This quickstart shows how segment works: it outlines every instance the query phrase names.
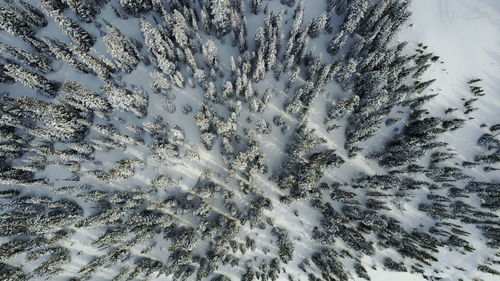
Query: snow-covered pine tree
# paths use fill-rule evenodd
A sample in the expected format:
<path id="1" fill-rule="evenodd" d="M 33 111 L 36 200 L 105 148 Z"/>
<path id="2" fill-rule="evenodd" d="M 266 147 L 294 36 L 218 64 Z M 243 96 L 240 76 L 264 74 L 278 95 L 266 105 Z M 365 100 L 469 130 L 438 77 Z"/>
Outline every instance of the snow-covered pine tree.
<path id="1" fill-rule="evenodd" d="M 256 15 L 260 12 L 262 4 L 262 0 L 251 0 L 251 9 L 252 13 Z"/>
<path id="2" fill-rule="evenodd" d="M 122 6 L 127 13 L 136 16 L 134 17 L 139 17 L 139 15 L 143 13 L 147 13 L 149 11 L 153 8 L 153 5 L 151 0 L 119 0 L 120 5 Z"/>
<path id="3" fill-rule="evenodd" d="M 343 22 L 338 33 L 330 42 L 328 46 L 328 52 L 331 54 L 335 54 L 343 47 L 347 40 L 352 34 L 356 29 L 365 15 L 367 11 L 368 7 L 368 0 L 354 0 L 349 3 L 346 17 Z"/>
<path id="4" fill-rule="evenodd" d="M 113 57 L 125 72 L 129 73 L 135 69 L 141 58 L 139 51 L 132 41 L 120 32 L 117 28 L 113 26 L 109 26 L 107 30 L 107 35 L 103 37 L 104 42 L 106 47 L 108 51 Z"/>
<path id="5" fill-rule="evenodd" d="M 226 34 L 230 31 L 230 8 L 231 8 L 229 0 L 208 0 L 205 5 L 205 7 L 209 13 L 210 23 L 213 27 L 217 36 L 219 38 Z"/>
<path id="6" fill-rule="evenodd" d="M 111 104 L 102 97 L 96 93 L 86 88 L 78 82 L 74 81 L 67 81 L 62 84 L 61 91 L 66 97 L 73 106 L 81 108 L 83 110 L 97 110 L 107 112 L 111 109 Z"/>
<path id="7" fill-rule="evenodd" d="M 43 13 L 37 8 L 31 4 L 26 2 L 22 0 L 6 0 L 5 3 L 23 19 L 27 22 L 34 27 L 42 28 L 47 26 L 47 21 Z"/>
<path id="8" fill-rule="evenodd" d="M 66 44 L 62 42 L 55 39 L 44 37 L 43 40 L 47 45 L 50 52 L 56 59 L 61 60 L 67 63 L 73 67 L 78 71 L 84 73 L 89 73 L 93 70 L 90 69 L 84 64 L 76 59 L 70 47 Z"/>
<path id="9" fill-rule="evenodd" d="M 52 8 L 49 4 L 44 4 L 43 7 L 47 12 L 54 20 L 63 33 L 65 34 L 83 50 L 88 51 L 94 44 L 96 40 L 95 36 L 91 34 L 81 27 L 77 22 L 66 16 L 59 10 Z"/>
<path id="10" fill-rule="evenodd" d="M 14 64 L 4 64 L 5 74 L 11 77 L 16 81 L 25 85 L 35 90 L 40 93 L 49 97 L 55 97 L 57 93 L 58 89 L 58 84 L 45 78 L 45 77 L 38 74 L 34 72 L 28 70 L 18 65 Z"/>
<path id="11" fill-rule="evenodd" d="M 313 20 L 309 26 L 308 31 L 308 33 L 311 38 L 315 38 L 318 37 L 321 31 L 324 30 L 327 24 L 329 19 L 326 13 L 323 13 L 321 16 L 316 19 Z"/>
<path id="12" fill-rule="evenodd" d="M 45 73 L 53 71 L 50 60 L 46 57 L 38 54 L 32 54 L 22 49 L 12 46 L 6 44 L 0 43 L 0 51 L 8 55 L 22 63 L 41 72 Z"/>
<path id="13" fill-rule="evenodd" d="M 145 117 L 147 113 L 148 100 L 148 96 L 141 90 L 137 90 L 131 91 L 120 87 L 111 83 L 105 83 L 103 89 L 104 93 L 108 96 L 108 100 L 114 108 L 121 110 L 132 111 L 137 117 L 141 118 Z"/>
<path id="14" fill-rule="evenodd" d="M 99 5 L 100 5 L 99 0 L 64 0 L 64 1 L 74 12 L 78 18 L 82 21 L 87 23 L 91 23 L 95 18 L 95 17 L 98 12 Z"/>

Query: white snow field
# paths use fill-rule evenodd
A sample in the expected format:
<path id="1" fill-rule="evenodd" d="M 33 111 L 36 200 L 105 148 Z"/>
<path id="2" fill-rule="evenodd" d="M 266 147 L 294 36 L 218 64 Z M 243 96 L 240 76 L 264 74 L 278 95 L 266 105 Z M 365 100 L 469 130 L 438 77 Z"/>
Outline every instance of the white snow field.
<path id="1" fill-rule="evenodd" d="M 363 280 L 491 281 L 500 277 L 500 193 L 499 152 L 500 94 L 500 1 L 490 0 L 72 0 L 0 0 L 0 281 L 39 280 L 244 280 L 334 281 Z M 85 34 L 93 36 L 95 42 L 88 43 Z"/>
<path id="2" fill-rule="evenodd" d="M 459 98 L 464 97 L 468 94 L 468 87 L 464 81 L 477 77 L 481 77 L 484 87 L 488 93 L 488 98 L 479 100 L 473 126 L 469 128 L 462 128 L 460 134 L 455 137 L 447 139 L 460 154 L 469 157 L 475 154 L 478 148 L 475 140 L 482 134 L 478 126 L 483 123 L 499 122 L 500 109 L 500 2 L 493 0 L 418 0 L 412 2 L 410 9 L 412 13 L 411 19 L 398 35 L 398 39 L 410 42 L 412 47 L 420 43 L 429 46 L 430 50 L 438 55 L 443 64 L 433 65 L 424 76 L 429 79 L 436 78 L 437 80 L 431 87 L 441 94 L 428 105 L 434 114 L 442 114 L 442 107 L 459 107 L 463 104 Z M 457 280 L 461 277 L 454 276 L 452 266 L 459 263 L 467 265 L 469 260 L 473 263 L 481 258 L 474 255 L 461 255 L 453 256 L 448 253 L 443 253 L 443 258 L 440 262 L 444 267 L 449 269 L 448 275 L 441 280 Z M 419 276 L 402 273 L 393 273 L 385 271 L 369 271 L 373 281 L 398 280 L 405 281 L 426 280 Z M 484 280 L 497 280 L 498 277 L 486 274 L 477 274 L 473 268 L 466 270 L 465 280 L 473 280 L 478 277 Z M 492 180 L 499 180 L 500 174 L 496 172 Z"/>

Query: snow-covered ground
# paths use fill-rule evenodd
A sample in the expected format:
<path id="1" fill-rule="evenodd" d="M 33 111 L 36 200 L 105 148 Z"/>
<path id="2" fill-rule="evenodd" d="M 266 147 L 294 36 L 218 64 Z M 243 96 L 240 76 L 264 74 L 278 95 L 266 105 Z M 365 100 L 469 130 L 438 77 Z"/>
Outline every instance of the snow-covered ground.
<path id="1" fill-rule="evenodd" d="M 475 117 L 465 127 L 447 138 L 452 148 L 458 152 L 462 160 L 473 159 L 479 150 L 477 140 L 485 131 L 479 127 L 484 123 L 490 126 L 500 122 L 500 2 L 496 0 L 413 0 L 410 9 L 412 15 L 395 40 L 410 42 L 407 52 L 412 53 L 419 43 L 426 45 L 429 51 L 440 57 L 439 62 L 432 65 L 423 79 L 438 79 L 430 88 L 440 95 L 427 104 L 435 116 L 445 116 L 444 109 L 452 107 L 461 109 L 452 113 L 452 117 L 461 118 Z M 149 186 L 152 179 L 163 172 L 179 182 L 179 190 L 188 191 L 195 185 L 201 172 L 208 167 L 223 175 L 219 180 L 229 189 L 235 181 L 227 174 L 227 165 L 221 161 L 219 144 L 211 151 L 205 150 L 200 142 L 200 133 L 192 117 L 197 111 L 204 92 L 199 88 L 173 89 L 177 111 L 174 115 L 165 113 L 162 97 L 152 93 L 150 73 L 154 67 L 141 64 L 132 73 L 123 75 L 123 82 L 136 85 L 150 93 L 148 116 L 140 121 L 130 113 L 116 113 L 111 121 L 117 127 L 119 132 L 128 132 L 124 125 L 142 125 L 142 121 L 151 121 L 155 115 L 161 115 L 171 125 L 179 125 L 185 130 L 186 147 L 198 147 L 199 161 L 180 161 L 168 159 L 161 164 L 146 158 L 151 152 L 147 146 L 129 147 L 123 152 L 99 152 L 94 159 L 102 162 L 84 163 L 83 170 L 97 168 L 106 170 L 114 166 L 116 161 L 125 158 L 137 157 L 146 161 L 145 167 L 128 179 L 115 184 L 105 185 L 104 189 L 121 191 Z M 263 214 L 276 220 L 274 225 L 288 229 L 290 237 L 295 244 L 294 258 L 287 266 L 287 272 L 304 281 L 307 277 L 297 266 L 302 259 L 310 257 L 318 245 L 311 237 L 312 228 L 318 224 L 318 212 L 302 201 L 286 205 L 280 203 L 279 199 L 284 193 L 268 176 L 281 168 L 285 147 L 297 121 L 281 108 L 286 99 L 282 82 L 277 83 L 269 72 L 263 81 L 254 84 L 254 89 L 261 93 L 268 88 L 277 88 L 279 94 L 274 97 L 267 110 L 259 115 L 253 115 L 244 107 L 238 122 L 249 128 L 253 125 L 246 118 L 252 116 L 270 121 L 276 115 L 283 115 L 292 130 L 283 135 L 275 125 L 271 134 L 256 136 L 271 174 L 259 175 L 254 183 L 258 192 L 269 197 L 275 208 Z M 478 249 L 470 255 L 451 254 L 444 248 L 438 253 L 441 281 L 454 281 L 464 273 L 456 274 L 456 264 L 466 267 L 469 259 L 474 261 L 465 273 L 469 280 L 480 278 L 485 281 L 495 280 L 494 276 L 478 272 L 476 266 L 483 253 L 493 253 L 496 249 L 486 249 L 478 230 L 473 225 L 465 227 L 471 234 L 469 242 Z M 340 130 L 329 133 L 323 124 L 327 102 L 346 95 L 333 81 L 317 98 L 308 117 L 316 135 L 326 139 L 325 148 L 336 149 L 343 158 L 347 153 L 343 147 L 344 133 Z M 104 232 L 104 228 L 89 230 L 79 230 L 71 242 L 65 242 L 64 246 L 70 249 L 74 256 L 66 273 L 74 276 L 90 259 L 90 255 L 102 255 L 106 250 L 98 250 L 88 245 Z M 242 243 L 247 235 L 257 241 L 257 250 L 248 255 L 265 260 L 276 256 L 276 247 L 272 242 L 274 238 L 268 228 L 264 231 L 244 226 L 235 239 Z M 370 174 L 386 172 L 373 161 L 359 156 L 333 172 L 325 175 L 325 179 L 348 182 L 360 171 Z M 383 256 L 378 253 L 373 257 L 364 257 L 361 261 L 373 281 L 398 280 L 402 281 L 425 280 L 421 275 L 385 271 L 381 265 Z M 101 21 L 105 19 L 120 29 L 125 35 L 138 41 L 143 41 L 137 19 L 131 17 L 126 20 L 116 18 L 109 4 L 97 18 Z M 56 64 L 56 72 L 47 75 L 48 79 L 78 80 L 96 92 L 100 91 L 101 81 L 91 74 L 79 74 L 67 65 Z M 467 81 L 473 78 L 480 78 L 487 94 L 475 103 L 479 109 L 469 116 L 463 114 L 463 97 L 470 97 Z M 429 224 L 429 220 L 413 210 L 415 206 L 409 206 L 409 212 L 394 210 L 389 213 L 399 219 L 404 227 L 409 228 Z M 219 48 L 219 58 L 222 66 L 229 72 L 229 57 L 239 55 L 238 51 L 225 42 L 203 35 L 202 41 L 212 38 Z M 317 17 L 326 9 L 325 0 L 305 0 L 305 23 Z M 67 182 L 60 180 L 71 174 L 56 165 L 49 165 L 39 176 L 55 179 L 56 188 Z M 257 16 L 249 15 L 249 46 L 253 48 L 253 40 L 257 27 L 264 23 L 263 13 Z M 324 47 L 332 36 L 325 33 L 323 37 L 311 41 L 309 48 L 330 58 Z M 152 257 L 166 260 L 164 251 L 169 245 L 166 239 L 157 238 L 156 248 L 148 254 Z M 36 34 L 66 40 L 53 21 L 49 19 L 49 26 Z M 237 280 L 244 272 L 244 267 L 221 266 L 216 272 L 223 273 Z M 36 96 L 34 92 L 19 84 L 5 85 L 5 90 L 17 94 Z M 99 271 L 94 278 L 106 279 L 116 274 L 115 268 Z M 234 188 L 235 196 L 245 208 L 248 204 L 249 196 Z M 92 176 L 82 174 L 81 183 L 102 184 Z M 379 147 L 390 135 L 381 134 L 380 138 L 366 142 Z M 214 199 L 210 204 L 214 210 L 225 214 L 220 201 Z M 0 32 L 0 41 L 12 40 L 9 44 L 22 46 L 23 42 L 14 40 Z M 110 58 L 100 38 L 94 48 Z M 500 174 L 493 172 L 481 180 L 500 181 Z M 293 8 L 289 8 L 286 17 L 286 31 L 292 20 Z M 194 112 L 189 114 L 181 114 L 184 104 L 192 105 Z M 93 24 L 81 24 L 95 35 L 99 33 Z M 283 6 L 276 0 L 269 5 L 272 11 Z M 86 216 L 92 213 L 82 198 L 77 200 L 85 207 Z M 201 242 L 198 251 L 202 254 L 206 245 Z M 138 255 L 142 249 L 138 246 L 131 251 Z M 384 255 L 396 254 L 393 249 L 384 251 Z M 13 261 L 17 265 L 23 265 L 21 257 Z M 116 117 L 125 117 L 124 124 L 116 121 Z M 262 248 L 271 248 L 269 258 Z M 282 274 L 279 280 L 288 280 L 286 274 Z M 163 276 L 155 280 L 174 280 Z M 351 274 L 351 280 L 363 280 Z M 295 210 L 300 211 L 300 216 L 292 215 Z M 339 25 L 341 17 L 333 21 Z M 76 256 L 80 250 L 86 255 Z M 150 139 L 146 136 L 146 144 L 150 144 Z M 27 269 L 32 270 L 35 266 L 29 265 Z M 242 134 L 241 125 L 237 132 Z"/>
<path id="2" fill-rule="evenodd" d="M 461 97 L 470 97 L 467 81 L 474 78 L 482 79 L 481 85 L 485 88 L 486 95 L 477 101 L 478 109 L 473 115 L 475 119 L 452 138 L 446 140 L 463 156 L 471 159 L 478 151 L 476 140 L 485 132 L 479 128 L 480 124 L 484 123 L 490 126 L 500 122 L 500 1 L 494 0 L 413 0 L 410 9 L 412 13 L 411 19 L 405 26 L 398 35 L 398 40 L 411 42 L 408 46 L 416 48 L 418 43 L 422 43 L 428 47 L 428 51 L 432 52 L 439 56 L 442 63 L 433 65 L 424 76 L 424 80 L 429 79 L 437 79 L 432 87 L 439 95 L 428 104 L 432 112 L 439 116 L 444 115 L 443 108 L 453 107 L 463 109 L 463 103 Z M 382 271 L 377 271 L 367 268 L 373 281 L 399 280 L 404 281 L 426 280 L 422 276 L 403 273 L 397 273 Z M 444 253 L 440 262 L 451 267 L 455 263 L 467 264 L 466 260 L 477 261 L 476 255 L 454 256 Z M 499 279 L 493 275 L 477 273 L 475 269 L 471 269 L 468 280 L 475 278 L 491 281 Z M 451 281 L 458 280 L 454 275 L 454 269 L 450 268 L 449 277 L 441 280 Z M 492 173 L 492 180 L 498 182 L 500 178 L 500 173 Z M 457 110 L 455 116 L 464 118 L 463 110 Z M 478 235 L 475 239 L 482 239 Z"/>
<path id="3" fill-rule="evenodd" d="M 423 77 L 429 79 L 437 79 L 432 87 L 439 95 L 428 105 L 434 114 L 443 115 L 443 108 L 453 107 L 460 109 L 454 112 L 455 116 L 463 118 L 463 102 L 461 98 L 470 97 L 467 81 L 476 78 L 484 80 L 479 84 L 485 88 L 486 95 L 477 101 L 478 110 L 474 112 L 470 128 L 461 131 L 464 137 L 448 139 L 455 148 L 461 149 L 460 154 L 470 159 L 476 154 L 476 142 L 482 131 L 479 126 L 484 123 L 489 126 L 499 122 L 500 117 L 500 2 L 495 0 L 417 0 L 412 2 L 410 9 L 413 13 L 408 27 L 402 29 L 398 36 L 400 40 L 411 42 L 410 46 L 415 47 L 420 43 L 427 45 L 429 50 L 439 56 L 442 63 L 433 65 Z M 500 176 L 496 175 L 497 181 Z"/>

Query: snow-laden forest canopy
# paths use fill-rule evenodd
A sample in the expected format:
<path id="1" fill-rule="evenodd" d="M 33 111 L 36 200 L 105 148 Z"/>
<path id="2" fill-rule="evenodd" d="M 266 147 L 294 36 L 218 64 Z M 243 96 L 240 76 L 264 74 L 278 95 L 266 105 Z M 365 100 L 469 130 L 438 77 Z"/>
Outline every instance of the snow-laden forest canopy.
<path id="1" fill-rule="evenodd" d="M 125 280 L 294 281 L 403 280 L 484 281 L 500 279 L 500 39 L 500 2 L 489 0 L 0 0 L 0 280 Z"/>

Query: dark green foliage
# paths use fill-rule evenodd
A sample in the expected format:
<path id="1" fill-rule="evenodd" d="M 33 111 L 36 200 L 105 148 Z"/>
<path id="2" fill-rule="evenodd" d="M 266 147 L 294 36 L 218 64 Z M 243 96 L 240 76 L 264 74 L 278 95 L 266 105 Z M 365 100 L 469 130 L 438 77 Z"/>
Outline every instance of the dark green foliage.
<path id="1" fill-rule="evenodd" d="M 288 234 L 285 229 L 277 227 L 274 227 L 271 232 L 277 239 L 278 251 L 279 256 L 280 258 L 285 264 L 291 261 L 293 257 L 294 246 L 288 236 Z"/>
<path id="2" fill-rule="evenodd" d="M 392 271 L 400 271 L 404 272 L 407 271 L 406 267 L 405 267 L 403 262 L 398 263 L 389 257 L 386 257 L 384 260 L 384 267 Z"/>

